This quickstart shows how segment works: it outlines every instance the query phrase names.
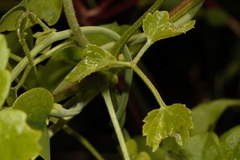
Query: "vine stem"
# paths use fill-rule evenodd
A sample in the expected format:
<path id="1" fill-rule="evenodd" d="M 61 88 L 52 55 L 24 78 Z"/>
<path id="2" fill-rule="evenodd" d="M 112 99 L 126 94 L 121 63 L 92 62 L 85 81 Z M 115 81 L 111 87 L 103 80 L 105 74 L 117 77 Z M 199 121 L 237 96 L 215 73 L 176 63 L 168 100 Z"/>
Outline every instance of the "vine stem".
<path id="1" fill-rule="evenodd" d="M 115 56 L 118 56 L 122 49 L 124 45 L 133 34 L 142 26 L 143 20 L 146 16 L 148 13 L 152 13 L 158 9 L 164 1 L 165 0 L 157 0 L 140 18 L 125 32 L 124 33 L 121 37 L 116 43 L 113 48 L 114 49 L 112 49 Z"/>
<path id="2" fill-rule="evenodd" d="M 136 64 L 132 64 L 131 67 L 138 75 L 144 82 L 146 84 L 153 94 L 159 105 L 164 108 L 167 106 L 162 99 L 159 93 L 152 83 L 151 82 L 143 72 L 138 68 Z"/>
<path id="3" fill-rule="evenodd" d="M 117 136 L 122 152 L 124 159 L 125 160 L 130 160 L 130 159 L 126 145 L 121 128 L 118 121 L 114 108 L 111 98 L 110 92 L 108 88 L 104 86 L 100 86 L 99 84 L 99 87 L 101 91 L 103 97 L 107 107 L 111 120 Z"/>
<path id="4" fill-rule="evenodd" d="M 81 28 L 79 26 L 78 22 L 76 18 L 75 11 L 74 9 L 72 0 L 63 0 L 63 5 L 65 12 L 66 17 L 70 28 L 72 31 L 80 47 L 85 48 L 88 42 L 87 41 L 81 30 Z"/>
<path id="5" fill-rule="evenodd" d="M 152 42 L 148 40 L 147 41 L 136 56 L 133 60 L 133 63 L 137 64 L 138 62 L 146 51 L 152 44 Z"/>
<path id="6" fill-rule="evenodd" d="M 31 50 L 30 53 L 33 58 L 39 53 L 43 50 L 50 45 L 55 42 L 69 38 L 74 35 L 72 30 L 65 30 L 63 31 L 57 32 L 53 32 L 48 35 Z M 101 34 L 109 37 L 115 39 L 113 40 L 117 40 L 119 39 L 119 35 L 118 35 L 113 31 L 109 29 L 103 27 L 95 26 L 89 26 L 87 27 L 81 27 L 81 31 L 82 30 L 84 34 Z M 25 57 L 21 59 L 21 60 L 11 72 L 11 82 L 15 80 L 16 78 L 28 64 L 28 60 L 26 56 Z M 61 48 L 61 47 L 57 47 L 59 51 Z M 63 48 L 65 46 L 64 44 Z M 124 48 L 126 48 L 125 46 Z M 38 60 L 39 62 L 39 59 Z M 36 65 L 36 62 L 35 63 Z"/>

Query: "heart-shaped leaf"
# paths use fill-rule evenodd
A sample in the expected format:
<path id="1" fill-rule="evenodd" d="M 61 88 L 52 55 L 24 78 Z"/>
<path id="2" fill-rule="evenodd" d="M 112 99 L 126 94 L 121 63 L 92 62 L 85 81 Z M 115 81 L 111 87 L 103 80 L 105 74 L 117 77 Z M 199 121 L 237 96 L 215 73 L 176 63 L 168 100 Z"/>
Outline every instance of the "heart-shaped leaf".
<path id="1" fill-rule="evenodd" d="M 6 109 L 1 111 L 0 112 L 0 156 L 2 160 L 26 160 L 36 156 L 39 154 L 40 147 L 38 143 L 38 141 L 41 135 L 41 132 L 36 130 L 32 129 L 27 125 L 26 120 L 27 115 L 23 111 L 11 109 Z"/>
<path id="2" fill-rule="evenodd" d="M 163 39 L 176 36 L 186 32 L 194 27 L 195 21 L 190 21 L 181 26 L 174 26 L 174 24 L 170 22 L 169 21 L 169 15 L 167 11 L 157 11 L 153 14 L 148 13 L 146 17 L 143 21 L 143 29 L 149 41 L 154 42 Z"/>
<path id="3" fill-rule="evenodd" d="M 81 54 L 83 55 L 83 60 L 78 63 L 76 68 L 67 75 L 65 79 L 70 82 L 79 81 L 80 81 L 84 78 L 92 73 L 99 71 L 106 70 L 110 68 L 111 67 L 118 67 L 113 63 L 116 61 L 114 57 L 109 52 L 105 51 L 99 47 L 95 45 L 86 45 L 88 46 L 84 49 L 83 50 Z"/>
<path id="4" fill-rule="evenodd" d="M 168 137 L 174 137 L 177 143 L 182 146 L 187 141 L 185 140 L 189 138 L 189 129 L 193 127 L 192 120 L 190 116 L 190 110 L 187 108 L 182 104 L 172 104 L 174 105 L 163 107 L 150 111 L 143 121 L 145 122 L 144 126 L 143 127 L 143 135 L 146 136 L 147 140 L 147 145 L 151 146 L 153 151 L 156 151 L 159 146 L 160 142 L 164 139 Z"/>

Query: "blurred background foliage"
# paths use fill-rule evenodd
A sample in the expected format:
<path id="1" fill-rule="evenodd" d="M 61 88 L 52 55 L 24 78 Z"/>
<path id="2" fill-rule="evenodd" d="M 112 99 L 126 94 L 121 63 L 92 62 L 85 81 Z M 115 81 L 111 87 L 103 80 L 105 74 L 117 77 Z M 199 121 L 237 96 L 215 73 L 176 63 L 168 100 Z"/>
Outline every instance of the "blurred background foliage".
<path id="1" fill-rule="evenodd" d="M 189 109 L 202 102 L 220 98 L 240 98 L 240 53 L 240 0 L 205 0 L 203 7 L 198 13 L 195 18 L 197 22 L 194 29 L 184 35 L 168 39 L 155 43 L 146 53 L 143 57 L 139 65 L 148 76 L 157 88 L 166 104 L 179 103 L 186 104 Z M 142 15 L 155 0 L 74 0 L 76 11 L 79 22 L 82 26 L 87 25 L 98 25 L 115 22 L 121 25 L 134 23 L 136 19 Z M 114 141 L 109 140 L 112 132 L 109 126 L 109 119 L 107 111 L 102 100 L 101 97 L 97 97 L 81 114 L 73 119 L 71 125 L 91 142 L 97 148 L 105 152 L 113 151 L 112 145 Z M 126 128 L 132 136 L 141 135 L 142 125 L 142 120 L 146 115 L 149 110 L 159 107 L 149 90 L 139 78 L 135 75 L 127 111 Z M 52 138 L 52 145 L 52 153 L 58 153 L 62 150 L 69 151 L 83 149 L 81 145 L 70 136 L 66 138 L 62 139 L 62 135 L 66 137 L 65 133 L 60 131 L 57 135 Z M 233 126 L 240 123 L 239 117 L 240 111 L 238 107 L 233 107 L 226 110 L 219 121 L 216 131 L 219 134 Z M 1 16 L 14 6 L 20 2 L 19 0 L 0 0 L 0 12 Z M 53 27 L 58 30 L 68 29 L 68 26 L 63 13 L 58 23 Z M 182 0 L 166 0 L 162 8 L 169 11 L 173 7 L 178 4 Z M 95 127 L 88 128 L 92 125 Z M 59 157 L 64 156 L 58 154 Z"/>

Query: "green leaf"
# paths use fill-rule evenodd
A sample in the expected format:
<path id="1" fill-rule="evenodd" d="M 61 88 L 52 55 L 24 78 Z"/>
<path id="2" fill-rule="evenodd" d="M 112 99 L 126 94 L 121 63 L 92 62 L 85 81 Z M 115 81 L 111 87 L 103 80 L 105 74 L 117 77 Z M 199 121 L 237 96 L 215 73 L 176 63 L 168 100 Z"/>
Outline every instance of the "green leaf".
<path id="1" fill-rule="evenodd" d="M 13 105 L 14 110 L 15 109 L 19 109 L 27 113 L 27 121 L 30 126 L 35 129 L 41 130 L 42 129 L 45 127 L 45 120 L 47 119 L 48 115 L 52 109 L 53 107 L 54 102 L 53 98 L 51 94 L 48 90 L 41 88 L 35 88 L 26 92 L 19 96 Z"/>
<path id="2" fill-rule="evenodd" d="M 45 21 L 50 26 L 56 23 L 58 20 L 60 16 L 62 8 L 62 1 L 60 0 L 52 0 L 48 1 L 42 0 L 35 1 L 37 0 L 23 0 L 23 1 L 18 4 L 18 5 L 14 7 L 10 10 L 1 18 L 0 23 L 0 32 L 16 30 L 15 24 L 16 26 L 16 20 L 20 14 L 21 14 L 27 10 L 33 12 L 39 18 Z M 35 24 L 33 23 L 29 23 L 28 26 L 29 27 Z"/>
<path id="3" fill-rule="evenodd" d="M 39 153 L 41 157 L 45 160 L 49 160 L 51 159 L 50 156 L 50 139 L 47 126 L 46 126 L 40 131 L 42 131 L 42 135 L 40 139 L 39 138 L 39 143 L 41 147 L 41 149 Z"/>
<path id="4" fill-rule="evenodd" d="M 192 137 L 187 141 L 186 145 L 182 147 L 180 153 L 189 159 L 194 160 L 214 160 L 220 154 L 219 147 L 219 140 L 216 134 L 212 132 L 206 132 L 208 133 L 199 134 Z"/>
<path id="5" fill-rule="evenodd" d="M 30 126 L 31 127 L 38 130 L 41 130 L 43 134 L 39 142 L 41 146 L 42 150 L 41 149 L 40 155 L 46 159 L 50 159 L 50 151 L 47 150 L 51 147 L 49 147 L 49 138 L 46 134 L 46 123 L 45 123 L 48 116 L 48 115 L 52 109 L 53 108 L 54 100 L 51 94 L 48 90 L 41 88 L 35 88 L 26 92 L 19 96 L 17 100 L 14 102 L 13 107 L 15 109 L 19 109 L 23 111 L 27 114 L 27 122 Z"/>
<path id="6" fill-rule="evenodd" d="M 238 127 L 235 127 L 223 134 L 220 138 L 221 149 L 221 153 L 218 157 L 217 159 L 220 160 L 231 159 L 235 160 L 236 159 L 240 159 L 240 126 L 236 126 Z"/>
<path id="7" fill-rule="evenodd" d="M 23 13 L 25 10 L 25 9 L 22 5 L 22 3 L 20 3 L 20 4 L 16 6 L 10 10 L 3 16 L 2 17 L 0 21 L 0 32 L 9 31 L 16 30 L 16 21 L 19 15 Z"/>
<path id="8" fill-rule="evenodd" d="M 87 46 L 82 52 L 83 60 L 78 63 L 76 68 L 67 75 L 65 79 L 70 82 L 79 81 L 80 81 L 84 78 L 92 73 L 99 71 L 106 70 L 110 68 L 111 67 L 116 67 L 118 66 L 114 66 L 115 59 L 109 52 L 105 51 L 99 47 L 95 45 L 87 45 Z"/>
<path id="9" fill-rule="evenodd" d="M 7 97 L 10 90 L 11 84 L 11 80 L 9 71 L 0 69 L 0 110 L 5 101 Z"/>
<path id="10" fill-rule="evenodd" d="M 2 34 L 0 34 L 0 69 L 5 69 L 7 65 L 9 56 L 10 55 L 10 51 L 7 45 L 7 42 L 5 36 Z"/>
<path id="11" fill-rule="evenodd" d="M 146 17 L 143 21 L 143 29 L 149 41 L 154 42 L 163 39 L 176 36 L 186 32 L 194 27 L 195 21 L 190 21 L 181 26 L 178 27 L 173 24 L 174 23 L 169 22 L 169 15 L 167 11 L 157 11 L 153 14 L 148 13 Z"/>
<path id="12" fill-rule="evenodd" d="M 218 99 L 220 100 L 215 100 L 210 102 L 206 102 L 198 105 L 192 109 L 191 115 L 193 120 L 193 123 L 195 127 L 190 131 L 191 135 L 193 135 L 206 132 L 206 131 L 210 131 L 214 130 L 214 127 L 217 121 L 221 115 L 225 110 L 225 109 L 229 107 L 234 106 L 240 105 L 240 100 L 226 99 Z M 203 124 L 203 120 L 204 118 L 204 122 Z"/>
<path id="13" fill-rule="evenodd" d="M 10 52 L 10 51 L 7 46 L 7 42 L 4 35 L 0 34 L 0 108 L 1 108 L 5 101 L 10 89 L 11 82 L 10 73 L 5 69 L 7 65 Z"/>
<path id="14" fill-rule="evenodd" d="M 208 160 L 230 160 L 239 159 L 240 157 L 240 126 L 237 126 L 228 131 L 221 136 L 219 140 L 218 136 L 214 133 L 212 132 L 208 132 L 195 135 L 188 140 L 186 144 L 186 145 L 181 148 L 180 149 L 180 153 L 189 159 L 194 160 L 200 160 L 204 159 Z"/>
<path id="15" fill-rule="evenodd" d="M 31 129 L 27 124 L 25 120 L 26 120 L 26 115 L 23 111 L 9 109 L 6 109 L 1 111 L 0 112 L 0 155 L 1 159 L 8 160 L 25 160 L 30 159 L 38 155 L 40 148 L 38 141 L 41 135 L 41 132 L 36 130 Z"/>
<path id="16" fill-rule="evenodd" d="M 37 15 L 37 17 L 43 20 L 49 25 L 51 26 L 55 24 L 58 20 L 61 14 L 62 8 L 62 0 L 47 0 L 49 1 L 43 0 L 24 0 L 27 4 L 26 8 L 27 8 L 32 11 Z"/>
<path id="17" fill-rule="evenodd" d="M 144 120 L 144 122 L 146 122 L 143 127 L 143 134 L 148 136 L 147 141 L 148 145 L 152 146 L 156 145 L 157 148 L 162 139 L 169 137 L 173 137 L 175 138 L 177 143 L 181 145 L 183 144 L 182 139 L 181 137 L 186 134 L 188 134 L 188 128 L 192 128 L 191 117 L 189 116 L 190 110 L 185 107 L 184 105 L 180 104 L 173 104 L 175 105 L 168 106 L 165 108 L 156 109 L 148 113 L 148 115 Z M 154 145 L 150 145 L 149 142 L 152 142 Z M 187 132 L 185 134 L 184 130 L 186 130 L 187 128 Z M 189 136 L 183 137 L 184 139 Z"/>
<path id="18" fill-rule="evenodd" d="M 152 147 L 152 151 L 156 151 L 159 145 L 162 140 L 168 137 L 174 137 L 176 141 L 180 146 L 184 145 L 186 141 L 189 137 L 189 129 L 193 127 L 192 121 L 190 115 L 190 110 L 187 108 L 182 104 L 174 104 L 170 106 L 161 107 L 161 108 L 150 111 L 143 121 L 145 122 L 144 126 L 143 127 L 143 135 L 146 136 L 147 140 L 147 145 L 151 146 Z"/>

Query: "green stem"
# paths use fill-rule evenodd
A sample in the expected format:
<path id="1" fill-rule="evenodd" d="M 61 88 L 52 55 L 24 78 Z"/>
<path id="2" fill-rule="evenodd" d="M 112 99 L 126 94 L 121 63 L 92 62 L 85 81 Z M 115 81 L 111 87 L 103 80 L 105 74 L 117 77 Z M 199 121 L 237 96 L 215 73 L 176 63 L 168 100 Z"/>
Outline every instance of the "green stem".
<path id="1" fill-rule="evenodd" d="M 104 160 L 104 159 L 98 152 L 90 143 L 89 141 L 77 132 L 69 127 L 70 126 L 64 125 L 64 127 L 62 129 L 67 133 L 75 138 L 88 149 L 97 160 Z"/>
<path id="2" fill-rule="evenodd" d="M 26 35 L 25 31 L 27 26 L 27 22 L 29 21 L 25 20 L 30 16 L 31 18 L 30 12 L 28 11 L 21 13 L 18 18 L 17 21 L 16 25 L 17 31 L 18 39 L 21 45 L 24 52 L 28 59 L 28 63 L 32 66 L 33 66 L 33 57 L 32 59 L 31 54 L 28 46 L 25 39 L 25 33 Z"/>
<path id="3" fill-rule="evenodd" d="M 65 12 L 65 13 L 69 26 L 73 33 L 80 47 L 85 48 L 88 42 L 87 41 L 81 30 L 81 28 L 80 28 L 77 20 L 76 17 L 73 5 L 72 0 L 63 0 L 63 4 Z"/>
<path id="4" fill-rule="evenodd" d="M 53 54 L 62 50 L 76 45 L 75 42 L 76 41 L 69 40 L 64 42 L 63 42 L 55 47 L 48 51 L 42 55 L 38 57 L 35 59 L 34 60 L 34 66 L 40 63 L 53 55 Z"/>
<path id="5" fill-rule="evenodd" d="M 118 121 L 112 102 L 110 93 L 107 87 L 104 87 L 99 85 L 99 87 L 102 93 L 102 95 L 105 101 L 110 117 L 114 128 L 120 145 L 123 155 L 124 159 L 126 160 L 130 160 L 130 159 L 126 145 L 121 129 L 121 128 Z"/>
<path id="6" fill-rule="evenodd" d="M 169 12 L 170 20 L 170 22 L 173 22 L 175 26 L 180 26 L 182 25 L 191 19 L 197 12 L 202 5 L 204 1 L 205 0 L 184 0 L 173 9 Z"/>
<path id="7" fill-rule="evenodd" d="M 12 53 L 10 53 L 9 57 L 17 62 L 19 62 L 23 59 L 21 57 Z"/>
<path id="8" fill-rule="evenodd" d="M 39 19 L 35 13 L 29 11 L 30 18 L 33 22 L 37 21 L 38 24 L 45 30 L 50 30 L 50 28 L 40 19 Z"/>
<path id="9" fill-rule="evenodd" d="M 47 47 L 54 42 L 59 41 L 57 40 L 62 40 L 70 37 L 71 34 L 64 32 L 64 34 L 58 34 L 54 32 L 47 36 L 33 48 L 30 52 L 32 58 L 33 58 L 39 53 Z M 25 56 L 14 68 L 11 72 L 11 81 L 14 81 L 16 78 L 28 64 L 28 58 Z"/>
<path id="10" fill-rule="evenodd" d="M 136 64 L 132 64 L 131 67 L 138 75 L 144 82 L 146 84 L 153 94 L 159 105 L 164 108 L 166 107 L 166 105 L 162 99 L 159 93 L 152 83 L 151 82 L 143 72 L 138 68 Z"/>
<path id="11" fill-rule="evenodd" d="M 114 54 L 114 56 L 118 56 L 120 54 L 123 47 L 131 36 L 142 26 L 143 20 L 146 16 L 148 13 L 152 13 L 158 9 L 159 9 L 161 5 L 164 1 L 165 0 L 157 0 L 148 10 L 147 12 L 146 12 L 126 31 L 124 33 L 114 46 L 112 50 Z"/>
<path id="12" fill-rule="evenodd" d="M 152 42 L 148 41 L 147 41 L 136 56 L 133 60 L 133 63 L 137 64 L 138 62 L 146 51 L 152 44 Z"/>
<path id="13" fill-rule="evenodd" d="M 30 52 L 32 58 L 33 58 L 47 47 L 53 43 L 55 42 L 69 38 L 73 35 L 73 32 L 70 30 L 66 30 L 58 32 L 53 32 L 45 37 L 42 41 L 37 44 Z M 102 34 L 111 38 L 114 38 L 114 40 L 118 40 L 120 36 L 113 31 L 109 29 L 102 27 L 92 26 L 94 27 L 82 27 L 82 30 L 84 34 Z M 11 81 L 14 81 L 16 78 L 23 70 L 28 64 L 28 60 L 27 57 L 24 57 L 11 72 Z"/>
<path id="14" fill-rule="evenodd" d="M 16 91 L 22 86 L 25 81 L 25 80 L 27 77 L 27 76 L 29 73 L 32 67 L 31 65 L 28 65 L 25 69 L 23 74 L 20 80 L 16 86 L 14 88 Z"/>

